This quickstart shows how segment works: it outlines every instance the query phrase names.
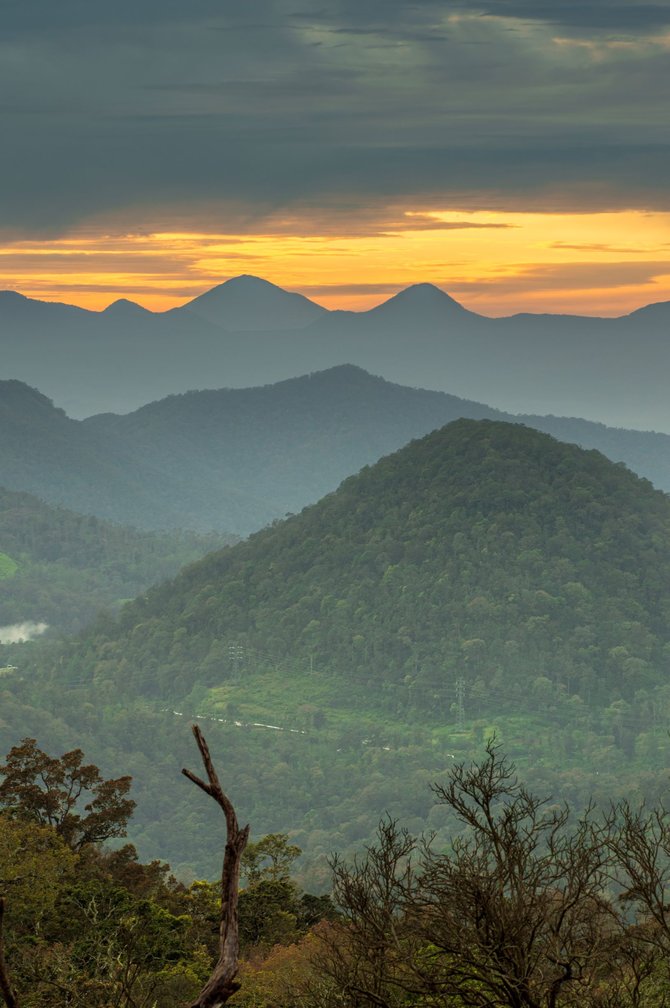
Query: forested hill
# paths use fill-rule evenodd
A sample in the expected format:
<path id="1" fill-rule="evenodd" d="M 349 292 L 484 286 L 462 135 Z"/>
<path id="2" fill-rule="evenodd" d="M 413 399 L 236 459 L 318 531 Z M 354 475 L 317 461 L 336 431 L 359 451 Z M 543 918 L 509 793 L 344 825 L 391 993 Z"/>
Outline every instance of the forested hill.
<path id="1" fill-rule="evenodd" d="M 45 623 L 60 632 L 71 632 L 79 629 L 101 609 L 116 609 L 119 603 L 133 597 L 152 584 L 175 574 L 180 567 L 227 542 L 223 535 L 201 535 L 189 532 L 143 532 L 49 505 L 30 494 L 10 491 L 0 487 L 0 627 L 30 622 Z"/>
<path id="2" fill-rule="evenodd" d="M 124 609 L 119 623 L 83 641 L 71 661 L 79 674 L 111 676 L 118 689 L 154 697 L 182 698 L 196 686 L 223 687 L 231 677 L 230 646 L 311 663 L 313 668 L 342 681 L 361 683 L 373 690 L 378 703 L 430 705 L 437 692 L 453 693 L 461 679 L 473 705 L 488 709 L 534 703 L 544 689 L 554 686 L 598 706 L 665 682 L 670 637 L 670 501 L 649 484 L 595 452 L 560 443 L 534 430 L 501 422 L 459 420 L 363 470 L 318 504 L 228 550 L 210 555 Z"/>
<path id="3" fill-rule="evenodd" d="M 459 418 L 521 421 L 557 437 L 600 450 L 614 461 L 621 461 L 662 489 L 670 490 L 670 436 L 651 432 L 620 430 L 582 420 L 551 417 L 513 417 L 476 402 L 441 393 L 395 385 L 353 366 L 345 366 L 260 388 L 206 390 L 167 397 L 124 416 L 109 414 L 73 421 L 38 392 L 16 381 L 0 382 L 0 479 L 11 489 L 24 490 L 71 509 L 143 528 L 193 528 L 246 534 L 320 499 L 347 477 L 410 441 Z"/>
<path id="4" fill-rule="evenodd" d="M 224 527 L 244 535 L 318 500 L 350 475 L 419 436 L 462 416 L 498 418 L 495 409 L 443 393 L 408 388 L 393 384 L 353 366 L 344 366 L 259 388 L 205 390 L 171 396 L 126 415 L 100 415 L 82 422 L 84 429 L 112 446 L 123 445 L 136 461 L 180 485 L 187 481 L 199 491 L 190 493 L 187 504 L 199 528 Z"/>
<path id="5" fill-rule="evenodd" d="M 37 390 L 15 380 L 0 381 L 0 480 L 8 489 L 28 492 L 50 502 L 84 514 L 92 514 L 128 525 L 147 527 L 192 527 L 184 520 L 186 508 L 179 505 L 179 498 L 186 496 L 184 486 L 154 470 L 145 462 L 140 464 L 121 442 L 103 441 L 79 421 L 73 420 Z M 149 518 L 159 510 L 160 520 L 154 524 Z"/>
<path id="6" fill-rule="evenodd" d="M 170 396 L 125 415 L 105 414 L 89 418 L 82 424 L 89 433 L 107 438 L 111 447 L 121 445 L 150 470 L 159 470 L 180 486 L 186 478 L 201 490 L 189 502 L 201 528 L 220 525 L 222 502 L 228 516 L 228 527 L 245 534 L 319 499 L 347 476 L 418 437 L 461 417 L 521 422 L 563 440 L 599 450 L 614 461 L 624 461 L 634 472 L 651 480 L 659 488 L 670 492 L 670 436 L 662 433 L 614 428 L 577 418 L 507 414 L 481 403 L 440 392 L 394 384 L 352 365 L 345 365 L 258 388 L 205 390 Z"/>

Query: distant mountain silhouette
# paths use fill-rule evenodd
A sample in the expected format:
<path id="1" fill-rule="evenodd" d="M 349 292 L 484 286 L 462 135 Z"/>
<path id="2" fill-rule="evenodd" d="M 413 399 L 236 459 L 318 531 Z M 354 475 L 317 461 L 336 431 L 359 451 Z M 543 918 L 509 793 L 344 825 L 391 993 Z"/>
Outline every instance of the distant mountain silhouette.
<path id="1" fill-rule="evenodd" d="M 299 294 L 286 292 L 281 288 L 263 279 L 248 275 L 242 275 L 217 286 L 192 300 L 177 310 L 191 312 L 210 322 L 228 330 L 241 331 L 279 330 L 301 328 L 320 318 L 327 310 Z"/>
<path id="2" fill-rule="evenodd" d="M 96 314 L 79 307 L 58 302 L 51 302 L 30 298 L 17 292 L 3 289 L 0 293 L 0 322 L 3 326 L 12 321 L 42 322 L 46 320 L 51 322 L 58 320 L 89 319 Z"/>
<path id="3" fill-rule="evenodd" d="M 666 325 L 670 325 L 670 301 L 663 301 L 650 304 L 636 310 L 623 318 L 637 322 L 641 321 L 648 322 L 661 322 Z"/>
<path id="4" fill-rule="evenodd" d="M 122 298 L 115 301 L 105 308 L 102 314 L 108 317 L 113 316 L 120 319 L 134 318 L 138 316 L 145 316 L 153 314 L 137 303 L 127 299 Z"/>
<path id="5" fill-rule="evenodd" d="M 448 323 L 455 319 L 462 321 L 468 318 L 479 319 L 484 317 L 467 310 L 449 295 L 433 284 L 421 283 L 408 287 L 366 313 L 368 320 L 402 322 L 410 324 L 419 317 L 424 323 L 435 324 Z"/>
<path id="6" fill-rule="evenodd" d="M 128 412 L 148 402 L 191 389 L 256 387 L 351 363 L 399 384 L 443 391 L 514 413 L 580 416 L 612 426 L 670 432 L 668 305 L 652 305 L 616 319 L 522 313 L 509 318 L 488 318 L 467 310 L 432 284 L 416 284 L 367 312 L 329 312 L 303 297 L 254 277 L 237 277 L 207 292 L 180 308 L 155 314 L 122 299 L 101 312 L 34 300 L 12 292 L 0 292 L 0 378 L 16 378 L 40 389 L 73 416 L 81 417 L 105 411 Z"/>
<path id="7" fill-rule="evenodd" d="M 174 494 L 180 492 L 175 481 L 154 470 L 121 443 L 102 438 L 79 421 L 71 419 L 45 396 L 20 381 L 0 381 L 0 469 L 2 485 L 11 490 L 27 491 L 50 503 L 63 505 L 83 514 L 92 514 L 139 527 L 176 527 L 185 525 L 183 508 L 174 507 Z M 148 519 L 158 500 L 162 500 L 155 525 Z"/>

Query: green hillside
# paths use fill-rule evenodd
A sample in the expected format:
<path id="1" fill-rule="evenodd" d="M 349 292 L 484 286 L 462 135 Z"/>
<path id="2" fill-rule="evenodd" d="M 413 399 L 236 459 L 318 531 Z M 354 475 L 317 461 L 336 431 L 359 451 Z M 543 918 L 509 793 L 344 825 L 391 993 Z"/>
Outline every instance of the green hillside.
<path id="1" fill-rule="evenodd" d="M 164 533 L 143 532 L 49 505 L 29 494 L 10 491 L 0 487 L 0 551 L 0 600 L 0 626 L 38 621 L 67 632 L 79 629 L 102 609 L 117 609 L 120 602 L 133 597 L 153 583 L 174 575 L 180 567 L 226 542 L 224 536 L 180 532 Z"/>
<path id="2" fill-rule="evenodd" d="M 449 827 L 433 809 L 428 784 L 444 775 L 452 759 L 481 753 L 483 742 L 495 732 L 534 787 L 583 804 L 592 792 L 602 801 L 622 792 L 655 797 L 664 784 L 669 763 L 670 690 L 667 683 L 670 633 L 670 501 L 620 465 L 530 429 L 500 422 L 459 420 L 364 470 L 311 508 L 224 551 L 212 554 L 125 607 L 117 622 L 103 622 L 63 650 L 12 658 L 20 668 L 3 697 L 0 743 L 29 731 L 53 747 L 78 739 L 98 762 L 136 775 L 141 817 L 133 835 L 145 856 L 164 856 L 176 864 L 213 871 L 211 827 L 194 812 L 176 778 L 188 749 L 188 719 L 201 715 L 217 749 L 225 753 L 225 772 L 241 814 L 259 832 L 284 830 L 307 852 L 311 884 L 318 880 L 328 851 L 360 847 L 385 809 L 408 820 L 412 829 Z M 66 696 L 68 713 L 53 718 Z"/>
<path id="3" fill-rule="evenodd" d="M 479 705 L 488 706 L 488 693 L 506 692 L 510 704 L 528 700 L 528 685 L 541 676 L 588 701 L 604 701 L 615 691 L 628 699 L 639 687 L 659 684 L 666 669 L 670 591 L 670 505 L 664 495 L 595 452 L 585 452 L 518 425 L 461 420 L 425 438 L 350 479 L 318 505 L 224 553 L 214 554 L 125 609 L 118 629 L 103 643 L 108 658 L 121 651 L 132 666 L 132 684 L 117 673 L 116 683 L 146 696 L 181 697 L 198 684 L 220 686 L 230 676 L 227 648 L 232 645 L 293 660 L 301 660 L 344 681 L 365 682 L 393 710 L 411 694 L 414 703 L 432 706 L 434 689 L 449 689 L 462 677 Z M 89 661 L 95 662 L 101 642 L 92 640 Z"/>
<path id="4" fill-rule="evenodd" d="M 0 580 L 12 577 L 16 572 L 18 568 L 18 565 L 14 559 L 5 553 L 0 553 Z"/>

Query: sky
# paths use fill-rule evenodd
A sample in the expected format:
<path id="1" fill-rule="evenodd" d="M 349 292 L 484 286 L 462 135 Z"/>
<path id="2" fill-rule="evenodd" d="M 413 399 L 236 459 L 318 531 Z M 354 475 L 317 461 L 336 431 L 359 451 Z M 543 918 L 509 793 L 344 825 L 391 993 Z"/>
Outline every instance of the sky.
<path id="1" fill-rule="evenodd" d="M 3 141 L 0 162 L 0 287 L 98 309 L 125 295 L 154 310 L 172 307 L 237 274 L 254 273 L 330 307 L 368 308 L 413 282 L 435 282 L 471 309 L 495 316 L 526 310 L 615 315 L 670 297 L 670 144 L 668 132 L 668 86 L 670 82 L 670 3 L 605 0 L 460 0 L 330 0 L 326 3 L 297 0 L 121 0 L 4 0 L 0 8 L 0 111 Z"/>

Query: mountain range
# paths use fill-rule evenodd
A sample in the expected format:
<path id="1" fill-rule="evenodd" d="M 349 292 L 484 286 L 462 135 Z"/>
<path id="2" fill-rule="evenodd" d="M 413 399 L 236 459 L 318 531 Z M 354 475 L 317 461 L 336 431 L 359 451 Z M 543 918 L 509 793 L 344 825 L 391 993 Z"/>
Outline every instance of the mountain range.
<path id="1" fill-rule="evenodd" d="M 506 414 L 483 404 L 442 393 L 399 386 L 349 364 L 259 388 L 192 392 L 170 396 L 125 415 L 101 414 L 82 421 L 71 419 L 42 394 L 17 381 L 0 382 L 0 474 L 5 487 L 28 492 L 73 510 L 148 529 L 183 527 L 244 535 L 318 500 L 349 476 L 410 441 L 461 417 L 517 421 L 588 448 L 597 448 L 615 462 L 622 462 L 661 489 L 670 490 L 670 435 L 610 428 L 580 419 Z"/>
<path id="2" fill-rule="evenodd" d="M 150 401 L 192 389 L 257 386 L 344 364 L 355 364 L 396 383 L 445 391 L 508 411 L 576 415 L 615 426 L 670 432 L 670 402 L 665 391 L 670 362 L 670 302 L 651 305 L 619 318 L 521 314 L 506 318 L 488 318 L 467 310 L 431 283 L 414 285 L 367 312 L 328 311 L 308 299 L 254 277 L 242 276 L 229 280 L 170 312 L 153 313 L 123 298 L 99 313 L 30 299 L 11 291 L 0 292 L 0 376 L 27 382 L 61 404 L 71 416 L 82 418 L 103 411 L 128 412 Z"/>

